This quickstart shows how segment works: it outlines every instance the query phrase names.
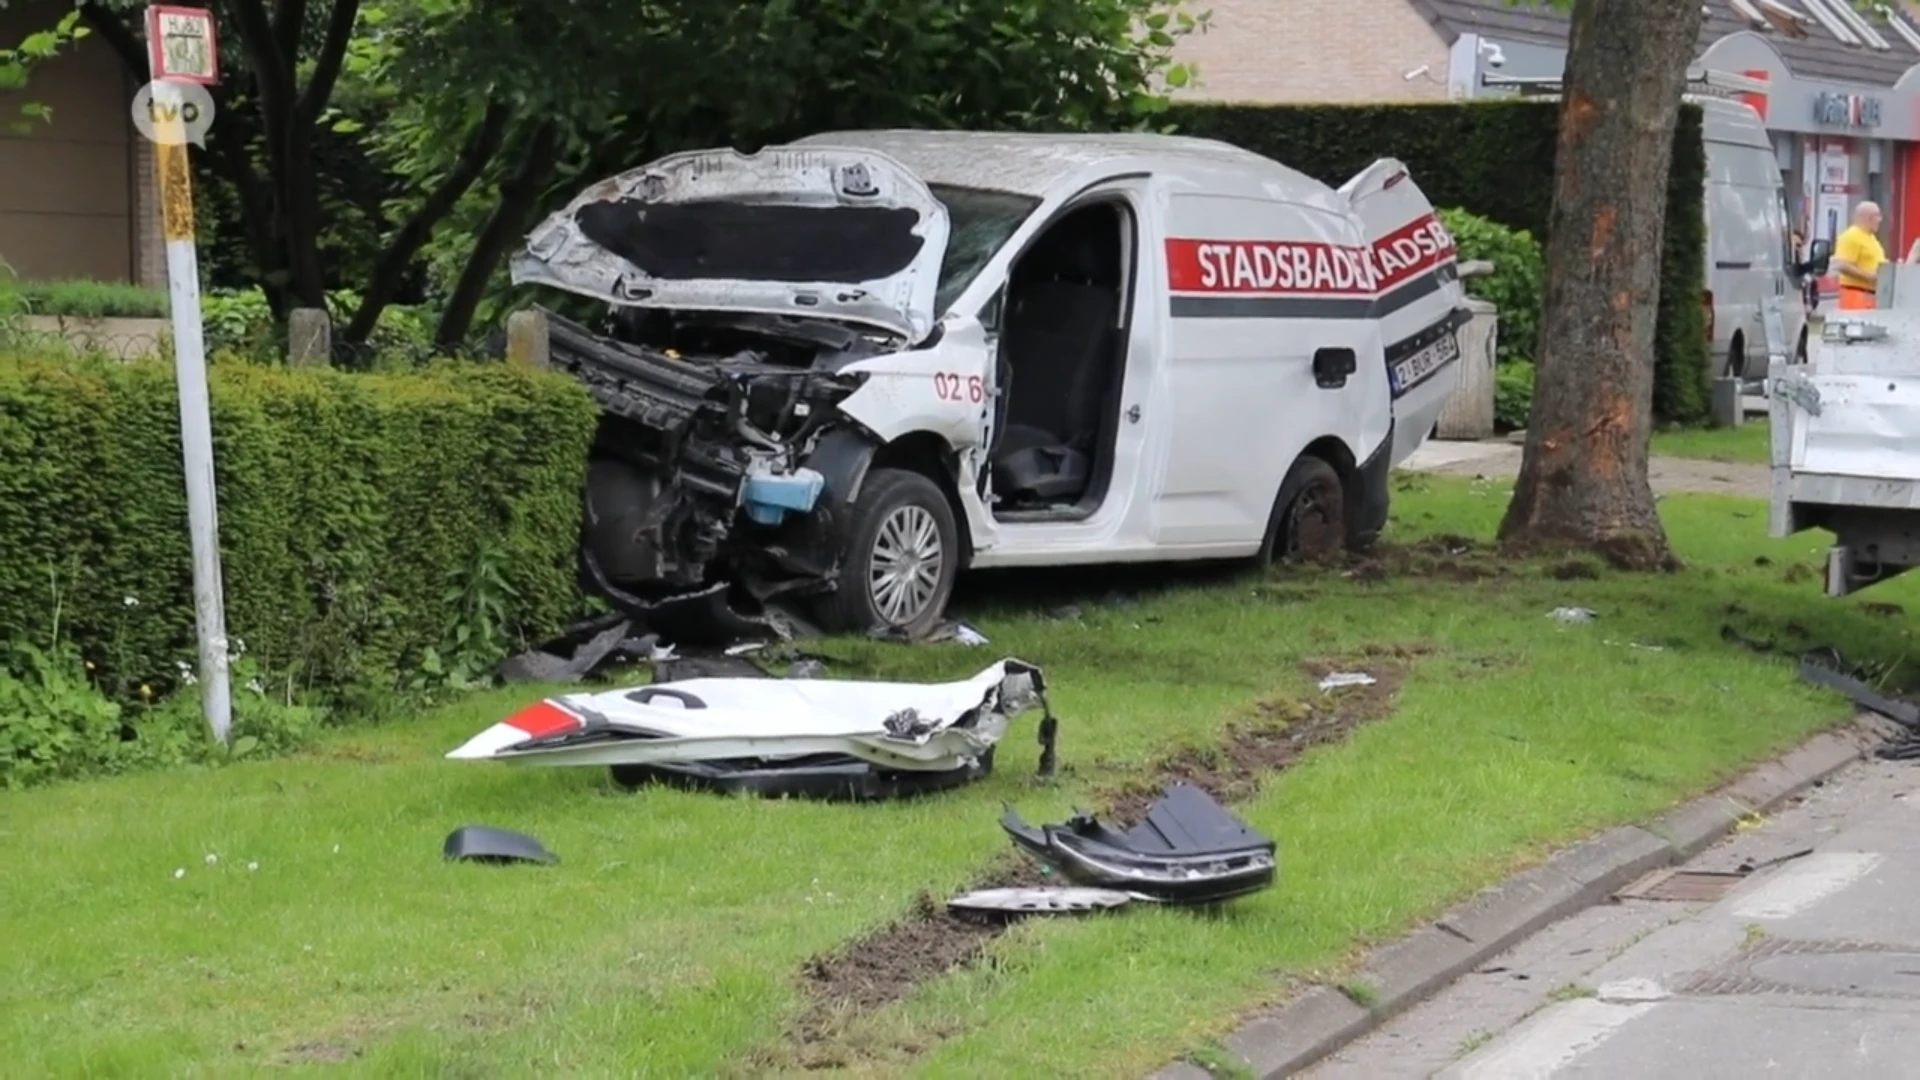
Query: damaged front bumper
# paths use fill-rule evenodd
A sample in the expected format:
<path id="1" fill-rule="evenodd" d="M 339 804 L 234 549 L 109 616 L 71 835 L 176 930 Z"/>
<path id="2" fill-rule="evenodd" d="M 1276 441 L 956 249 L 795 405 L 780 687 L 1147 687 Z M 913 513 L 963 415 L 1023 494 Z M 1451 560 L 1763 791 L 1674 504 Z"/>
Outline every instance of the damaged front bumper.
<path id="1" fill-rule="evenodd" d="M 697 786 L 762 793 L 877 798 L 953 787 L 991 771 L 993 751 L 1015 717 L 1036 703 L 1044 707 L 1045 678 L 1037 667 L 1009 657 L 960 682 L 926 684 L 742 677 L 688 679 L 604 692 L 571 694 L 545 699 L 484 730 L 445 756 L 451 759 L 559 766 L 612 766 L 621 780 L 668 779 Z M 1044 742 L 1051 743 L 1053 724 L 1043 721 Z M 1044 746 L 1043 765 L 1052 763 L 1051 745 Z"/>
<path id="2" fill-rule="evenodd" d="M 1182 782 L 1169 785 L 1138 826 L 1117 832 L 1086 813 L 1077 813 L 1061 825 L 1030 826 L 1010 807 L 1002 818 L 1001 825 L 1017 845 L 1059 870 L 1063 876 L 1077 884 L 1127 893 L 1141 898 L 1176 904 L 1215 904 L 1271 887 L 1277 873 L 1276 844 L 1225 809 L 1201 788 Z"/>

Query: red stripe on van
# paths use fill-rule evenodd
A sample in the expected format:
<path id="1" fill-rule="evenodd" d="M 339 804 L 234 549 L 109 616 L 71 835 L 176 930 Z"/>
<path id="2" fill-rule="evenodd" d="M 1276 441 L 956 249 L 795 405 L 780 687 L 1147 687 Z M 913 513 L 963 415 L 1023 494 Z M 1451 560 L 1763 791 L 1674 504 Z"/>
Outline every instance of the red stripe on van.
<path id="1" fill-rule="evenodd" d="M 1314 241 L 1216 240 L 1170 237 L 1166 242 L 1169 287 L 1173 292 L 1367 297 L 1389 291 L 1458 257 L 1454 241 L 1434 215 L 1427 213 L 1364 247 Z"/>

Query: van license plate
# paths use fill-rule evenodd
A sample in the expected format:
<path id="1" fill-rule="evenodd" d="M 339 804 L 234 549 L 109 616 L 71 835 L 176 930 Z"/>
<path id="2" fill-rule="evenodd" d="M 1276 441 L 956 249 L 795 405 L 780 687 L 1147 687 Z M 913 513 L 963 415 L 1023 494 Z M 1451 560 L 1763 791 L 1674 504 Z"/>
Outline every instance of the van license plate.
<path id="1" fill-rule="evenodd" d="M 1403 395 L 1426 380 L 1446 365 L 1459 359 L 1459 347 L 1456 335 L 1449 333 L 1389 367 L 1391 392 L 1396 398 Z"/>

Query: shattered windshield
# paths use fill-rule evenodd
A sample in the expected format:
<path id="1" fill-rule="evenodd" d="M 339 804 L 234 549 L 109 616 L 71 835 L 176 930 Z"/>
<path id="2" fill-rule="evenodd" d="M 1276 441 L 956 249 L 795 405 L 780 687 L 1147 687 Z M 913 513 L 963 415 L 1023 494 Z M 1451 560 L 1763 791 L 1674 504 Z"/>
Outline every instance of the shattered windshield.
<path id="1" fill-rule="evenodd" d="M 1039 199 L 1011 193 L 947 185 L 931 184 L 929 189 L 946 206 L 950 219 L 950 238 L 940 271 L 935 310 L 943 315 L 958 297 L 1040 203 Z"/>

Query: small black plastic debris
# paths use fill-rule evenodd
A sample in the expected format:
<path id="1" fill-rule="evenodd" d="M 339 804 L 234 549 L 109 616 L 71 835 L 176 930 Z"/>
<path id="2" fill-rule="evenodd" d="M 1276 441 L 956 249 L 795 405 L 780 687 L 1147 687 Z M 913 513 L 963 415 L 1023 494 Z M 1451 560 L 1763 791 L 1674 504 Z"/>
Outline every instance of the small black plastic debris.
<path id="1" fill-rule="evenodd" d="M 613 663 L 648 657 L 659 640 L 653 635 L 632 637 L 632 623 L 622 615 L 612 614 L 581 621 L 562 630 L 558 636 L 538 648 L 509 657 L 497 665 L 496 674 L 505 682 L 575 683 Z"/>
<path id="2" fill-rule="evenodd" d="M 1040 699 L 1045 711 L 1038 727 L 1038 742 L 1041 749 L 1036 775 L 1041 778 L 1051 778 L 1057 773 L 1057 744 L 1058 722 L 1043 694 Z"/>
<path id="3" fill-rule="evenodd" d="M 1799 677 L 1806 682 L 1836 691 L 1850 698 L 1859 707 L 1883 716 L 1909 729 L 1920 729 L 1920 707 L 1884 696 L 1853 674 L 1843 673 L 1844 660 L 1836 650 L 1828 648 L 1809 653 L 1801 659 L 1798 670 Z"/>
<path id="4" fill-rule="evenodd" d="M 1809 847 L 1792 851 L 1782 855 L 1760 861 L 1744 860 L 1736 868 L 1736 872 L 1742 874 L 1751 874 L 1763 869 L 1767 869 L 1813 854 L 1815 849 Z"/>
<path id="5" fill-rule="evenodd" d="M 1077 813 L 1062 825 L 1030 827 L 1009 807 L 1001 820 L 1002 827 L 1018 846 L 1057 867 L 1066 878 L 1079 884 L 1128 892 L 1140 897 L 1175 904 L 1214 904 L 1271 887 L 1277 872 L 1276 842 L 1252 829 L 1196 785 L 1176 781 L 1149 807 L 1144 822 L 1123 832 L 1113 830 L 1090 815 Z"/>
<path id="6" fill-rule="evenodd" d="M 1061 886 L 1057 887 L 1016 887 L 975 890 L 953 898 L 948 903 L 950 910 L 1002 916 L 1010 918 L 1036 914 L 1078 914 L 1119 908 L 1131 902 L 1135 897 L 1124 891 L 1089 887 Z"/>
<path id="7" fill-rule="evenodd" d="M 481 825 L 468 825 L 456 829 L 448 835 L 443 845 L 443 856 L 449 860 L 472 861 L 494 864 L 517 862 L 556 863 L 558 858 L 532 836 L 514 831 Z"/>

